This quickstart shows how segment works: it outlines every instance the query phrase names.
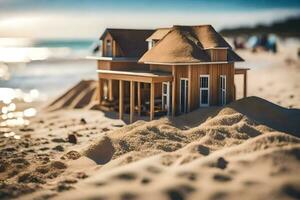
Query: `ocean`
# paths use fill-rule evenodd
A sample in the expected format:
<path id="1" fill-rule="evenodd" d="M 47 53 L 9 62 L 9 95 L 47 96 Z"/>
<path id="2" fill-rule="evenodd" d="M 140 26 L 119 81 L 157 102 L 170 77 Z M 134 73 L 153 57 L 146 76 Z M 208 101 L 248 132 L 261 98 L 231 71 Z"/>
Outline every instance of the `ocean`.
<path id="1" fill-rule="evenodd" d="M 93 50 L 97 44 L 94 40 L 33 40 L 18 38 L 0 38 L 0 100 L 8 97 L 7 91 L 21 91 L 24 93 L 30 93 L 30 91 L 38 91 L 39 96 L 39 100 L 47 100 L 58 96 L 78 82 L 83 79 L 96 79 L 96 61 L 84 59 L 85 57 L 93 54 Z"/>

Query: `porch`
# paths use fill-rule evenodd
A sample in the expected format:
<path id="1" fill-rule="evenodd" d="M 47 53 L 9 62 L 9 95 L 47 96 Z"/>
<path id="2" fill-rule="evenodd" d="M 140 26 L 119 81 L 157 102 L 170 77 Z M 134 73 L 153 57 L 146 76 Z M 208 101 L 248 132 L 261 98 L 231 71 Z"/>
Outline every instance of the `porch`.
<path id="1" fill-rule="evenodd" d="M 251 69 L 248 68 L 235 68 L 235 70 L 234 74 L 237 75 L 242 75 L 243 77 L 243 98 L 247 97 L 247 71 Z M 236 95 L 237 97 L 236 91 L 236 87 L 234 84 L 234 98 L 236 101 Z"/>
<path id="2" fill-rule="evenodd" d="M 131 71 L 129 72 L 125 71 L 103 70 L 97 70 L 98 74 L 99 82 L 99 93 L 100 105 L 104 99 L 118 104 L 114 107 L 118 109 L 120 119 L 124 119 L 124 114 L 127 108 L 129 109 L 129 121 L 130 123 L 134 122 L 136 113 L 138 116 L 145 115 L 149 115 L 151 121 L 156 117 L 154 116 L 159 107 L 155 105 L 161 105 L 162 110 L 164 109 L 164 105 L 168 105 L 166 113 L 170 113 L 171 106 L 170 103 L 170 86 L 172 83 L 173 78 L 171 73 L 151 71 Z M 165 99 L 161 97 L 164 95 L 163 86 L 166 85 L 168 94 Z M 155 99 L 156 95 L 161 95 L 160 98 Z M 160 94 L 159 89 L 161 92 Z M 115 104 L 111 105 L 114 106 Z"/>

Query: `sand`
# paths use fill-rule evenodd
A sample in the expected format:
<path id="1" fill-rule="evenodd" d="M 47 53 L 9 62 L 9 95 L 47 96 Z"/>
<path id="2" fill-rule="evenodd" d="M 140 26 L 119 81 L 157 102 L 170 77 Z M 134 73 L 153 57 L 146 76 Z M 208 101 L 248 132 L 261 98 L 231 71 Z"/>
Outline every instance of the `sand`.
<path id="1" fill-rule="evenodd" d="M 234 102 L 224 107 L 215 107 L 203 108 L 175 118 L 161 118 L 150 122 L 141 120 L 129 125 L 117 118 L 117 113 L 94 110 L 97 99 L 94 81 L 82 81 L 38 113 L 27 127 L 16 127 L 12 130 L 22 137 L 17 140 L 11 137 L 4 137 L 5 127 L 0 129 L 0 199 L 120 199 L 124 200 L 143 199 L 161 199 L 172 200 L 195 199 L 300 199 L 300 189 L 300 120 L 299 61 L 295 60 L 287 65 L 286 56 L 276 56 L 269 54 L 257 55 L 246 52 L 239 52 L 250 59 L 249 64 L 262 61 L 264 56 L 268 61 L 265 67 L 252 69 L 249 73 L 249 97 Z M 86 91 L 81 90 L 88 87 Z"/>

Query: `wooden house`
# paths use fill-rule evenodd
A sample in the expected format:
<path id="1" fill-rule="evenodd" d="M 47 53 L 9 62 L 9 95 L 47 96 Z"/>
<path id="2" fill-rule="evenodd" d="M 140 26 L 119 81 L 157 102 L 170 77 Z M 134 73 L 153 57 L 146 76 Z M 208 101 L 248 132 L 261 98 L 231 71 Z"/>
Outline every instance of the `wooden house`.
<path id="1" fill-rule="evenodd" d="M 247 69 L 243 68 L 236 68 L 233 64 L 244 60 L 234 52 L 232 48 L 214 28 L 210 25 L 200 25 L 198 26 L 176 26 L 154 30 L 112 29 L 107 29 L 100 38 L 102 42 L 102 55 L 92 57 L 98 61 L 99 95 L 99 99 L 100 108 L 105 109 L 118 110 L 121 120 L 125 112 L 130 114 L 130 122 L 133 122 L 136 115 L 149 115 L 151 121 L 157 115 L 176 115 L 186 113 L 202 107 L 218 105 L 224 105 L 234 100 L 236 95 L 234 80 L 235 74 L 240 74 L 244 75 L 244 96 L 246 96 L 247 82 Z"/>

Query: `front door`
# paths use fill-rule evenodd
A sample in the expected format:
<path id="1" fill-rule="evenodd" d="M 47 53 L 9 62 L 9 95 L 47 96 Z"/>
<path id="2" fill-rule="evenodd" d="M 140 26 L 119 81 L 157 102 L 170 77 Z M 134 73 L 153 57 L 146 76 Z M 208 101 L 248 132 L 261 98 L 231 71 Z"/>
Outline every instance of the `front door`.
<path id="1" fill-rule="evenodd" d="M 188 79 L 184 78 L 181 78 L 180 81 L 180 112 L 182 113 L 186 113 L 188 110 Z"/>
<path id="2" fill-rule="evenodd" d="M 225 105 L 226 103 L 226 75 L 221 75 L 220 78 L 220 93 L 221 101 L 221 105 Z"/>
<path id="3" fill-rule="evenodd" d="M 170 115 L 171 110 L 170 107 L 170 82 L 163 82 L 162 85 L 162 110 L 166 110 L 168 115 Z"/>
<path id="4" fill-rule="evenodd" d="M 205 107 L 209 106 L 209 94 L 210 96 L 209 91 L 209 75 L 200 75 L 200 107 Z"/>

